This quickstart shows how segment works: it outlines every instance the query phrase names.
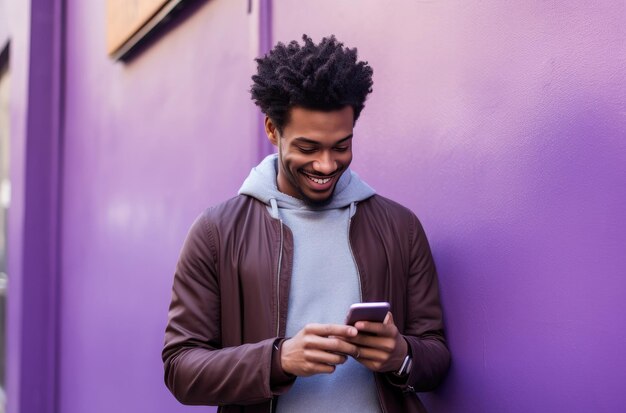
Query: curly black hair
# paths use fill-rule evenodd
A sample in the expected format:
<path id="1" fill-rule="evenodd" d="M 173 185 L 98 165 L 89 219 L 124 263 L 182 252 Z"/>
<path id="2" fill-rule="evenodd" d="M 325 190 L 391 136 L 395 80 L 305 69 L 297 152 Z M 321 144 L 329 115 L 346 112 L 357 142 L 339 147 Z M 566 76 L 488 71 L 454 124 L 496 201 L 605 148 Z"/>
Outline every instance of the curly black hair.
<path id="1" fill-rule="evenodd" d="M 308 109 L 330 111 L 340 109 L 348 105 L 353 108 L 355 123 L 358 118 L 368 95 L 372 90 L 372 69 L 367 62 L 357 61 L 357 49 L 346 48 L 333 35 L 326 37 L 317 45 L 305 34 L 302 38 L 305 44 L 301 46 L 296 40 L 286 45 L 280 42 L 265 56 L 257 59 L 257 74 L 252 76 L 253 83 L 251 89 L 252 99 L 273 122 L 280 133 L 289 120 L 289 110 L 296 105 Z"/>

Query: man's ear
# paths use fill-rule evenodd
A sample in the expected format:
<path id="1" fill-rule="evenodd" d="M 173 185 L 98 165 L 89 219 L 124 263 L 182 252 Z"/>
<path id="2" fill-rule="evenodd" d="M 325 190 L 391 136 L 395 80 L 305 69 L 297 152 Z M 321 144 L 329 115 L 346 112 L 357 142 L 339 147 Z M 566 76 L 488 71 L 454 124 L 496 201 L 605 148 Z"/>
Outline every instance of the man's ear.
<path id="1" fill-rule="evenodd" d="M 278 146 L 278 142 L 279 136 L 278 131 L 276 127 L 272 121 L 267 115 L 264 122 L 266 134 L 269 140 L 274 146 Z"/>

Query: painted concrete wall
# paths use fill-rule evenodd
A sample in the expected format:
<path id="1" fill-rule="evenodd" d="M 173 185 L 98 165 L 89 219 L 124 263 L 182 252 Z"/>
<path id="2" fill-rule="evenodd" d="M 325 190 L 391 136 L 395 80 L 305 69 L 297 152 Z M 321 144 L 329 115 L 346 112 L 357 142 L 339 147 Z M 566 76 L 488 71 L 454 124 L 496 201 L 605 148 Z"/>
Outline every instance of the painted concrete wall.
<path id="1" fill-rule="evenodd" d="M 421 218 L 430 237 L 439 272 L 453 362 L 449 378 L 437 392 L 422 396 L 432 412 L 613 412 L 626 404 L 621 388 L 626 380 L 626 319 L 625 242 L 626 178 L 625 101 L 625 7 L 622 1 L 581 2 L 414 1 L 336 0 L 320 0 L 313 3 L 273 0 L 273 39 L 287 41 L 307 33 L 317 39 L 332 32 L 370 61 L 375 71 L 374 91 L 356 128 L 354 168 L 380 192 L 410 206 Z M 60 244 L 58 412 L 214 411 L 210 408 L 180 406 L 163 386 L 160 354 L 174 264 L 189 224 L 204 207 L 232 196 L 259 155 L 257 113 L 247 94 L 260 33 L 255 15 L 247 15 L 247 0 L 206 0 L 129 63 L 115 63 L 105 56 L 105 1 L 67 0 L 66 65 L 64 96 Z M 29 1 L 0 0 L 13 15 L 9 29 L 1 28 L 12 40 L 13 132 L 14 191 L 11 218 L 10 293 L 20 297 L 21 245 L 26 94 L 28 66 Z M 21 331 L 19 308 L 12 308 L 10 332 Z M 13 358 L 21 351 L 15 333 L 8 344 Z M 11 377 L 19 377 L 19 364 L 10 358 Z"/>
<path id="2" fill-rule="evenodd" d="M 256 116 L 247 92 L 253 67 L 258 30 L 244 0 L 218 0 L 205 2 L 155 43 L 126 64 L 112 62 L 105 54 L 105 1 L 93 2 L 70 0 L 67 6 L 67 86 L 66 91 L 63 213 L 62 284 L 59 411 L 64 413 L 137 412 L 165 412 L 188 411 L 173 398 L 163 384 L 163 368 L 160 358 L 175 263 L 183 240 L 192 221 L 205 207 L 233 196 L 257 158 L 255 139 Z"/>
<path id="3" fill-rule="evenodd" d="M 439 271 L 454 365 L 446 382 L 438 392 L 423 397 L 433 412 L 611 412 L 623 410 L 626 403 L 623 387 L 626 382 L 626 253 L 626 83 L 625 4 L 621 1 L 516 2 L 486 1 L 394 1 L 392 7 L 385 1 L 318 1 L 310 8 L 285 0 L 275 2 L 274 39 L 286 41 L 307 32 L 317 39 L 332 32 L 349 45 L 358 45 L 361 56 L 374 66 L 374 92 L 355 131 L 355 167 L 378 191 L 410 206 L 422 219 L 432 244 Z"/>
<path id="4" fill-rule="evenodd" d="M 24 217 L 24 185 L 25 179 L 24 168 L 26 131 L 28 76 L 29 59 L 30 3 L 14 0 L 1 0 L 1 10 L 3 15 L 0 19 L 0 48 L 10 42 L 11 50 L 9 64 L 10 78 L 10 157 L 11 203 L 8 213 L 7 255 L 8 273 L 6 349 L 7 349 L 6 372 L 7 412 L 17 412 L 17 396 L 20 391 L 20 363 L 22 351 L 21 341 L 22 323 L 22 313 L 21 300 L 15 297 L 22 296 L 22 284 L 21 279 L 23 250 L 22 246 Z"/>

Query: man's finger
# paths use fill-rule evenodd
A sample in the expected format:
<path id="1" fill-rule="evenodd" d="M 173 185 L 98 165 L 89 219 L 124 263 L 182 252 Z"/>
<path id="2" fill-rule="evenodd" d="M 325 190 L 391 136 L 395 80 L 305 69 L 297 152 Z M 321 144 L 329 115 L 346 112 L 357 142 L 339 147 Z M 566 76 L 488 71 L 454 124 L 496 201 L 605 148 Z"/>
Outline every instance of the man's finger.
<path id="1" fill-rule="evenodd" d="M 314 334 L 307 330 L 308 326 L 303 330 L 307 333 L 299 337 L 299 344 L 303 349 L 316 350 L 320 350 L 328 352 L 351 355 L 356 353 L 356 346 L 348 341 L 357 336 L 350 337 L 334 336 L 325 337 L 327 336 Z"/>
<path id="2" fill-rule="evenodd" d="M 393 351 L 395 347 L 395 340 L 391 337 L 377 336 L 360 334 L 360 335 L 354 338 L 350 339 L 350 342 L 356 345 L 361 349 L 364 348 L 368 348 L 380 350 L 389 353 Z"/>
<path id="3" fill-rule="evenodd" d="M 358 359 L 360 362 L 373 361 L 385 361 L 388 357 L 388 353 L 383 351 L 371 348 L 359 348 L 359 355 Z"/>
<path id="4" fill-rule="evenodd" d="M 344 364 L 348 357 L 342 355 L 328 352 L 320 350 L 310 350 L 305 352 L 305 356 L 308 361 L 316 363 L 332 365 Z"/>
<path id="5" fill-rule="evenodd" d="M 353 344 L 340 337 L 322 337 L 313 335 L 307 338 L 307 343 L 306 347 L 312 349 L 317 349 L 329 352 L 342 354 L 346 354 L 351 355 L 356 353 L 357 347 Z"/>
<path id="6" fill-rule="evenodd" d="M 381 336 L 387 336 L 392 334 L 392 328 L 393 324 L 386 324 L 374 322 L 362 321 L 358 321 L 355 325 L 359 332 L 360 333 L 366 333 L 373 334 Z"/>
<path id="7" fill-rule="evenodd" d="M 313 323 L 311 324 L 307 324 L 304 328 L 305 333 L 310 334 L 326 337 L 330 336 L 353 337 L 357 335 L 358 331 L 355 327 L 351 326 L 335 324 L 317 324 Z"/>
<path id="8" fill-rule="evenodd" d="M 395 324 L 393 318 L 393 316 L 391 312 L 388 312 L 383 322 L 383 324 L 388 325 L 390 324 L 393 325 Z"/>

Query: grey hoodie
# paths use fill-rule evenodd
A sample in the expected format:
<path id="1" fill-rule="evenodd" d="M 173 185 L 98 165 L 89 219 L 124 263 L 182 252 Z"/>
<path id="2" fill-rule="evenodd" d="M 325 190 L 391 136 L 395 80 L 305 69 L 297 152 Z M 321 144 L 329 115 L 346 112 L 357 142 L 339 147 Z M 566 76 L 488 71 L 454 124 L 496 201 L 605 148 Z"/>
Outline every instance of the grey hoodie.
<path id="1" fill-rule="evenodd" d="M 266 204 L 272 216 L 283 221 L 292 232 L 294 241 L 293 267 L 287 319 L 287 337 L 293 336 L 308 323 L 330 323 L 343 324 L 349 307 L 353 303 L 361 301 L 359 277 L 349 243 L 349 223 L 356 210 L 357 203 L 374 195 L 375 191 L 349 169 L 340 177 L 331 200 L 327 205 L 314 207 L 301 200 L 280 192 L 276 185 L 277 167 L 277 154 L 267 157 L 252 170 L 240 189 L 238 193 L 251 196 Z M 345 412 L 380 412 L 373 373 L 350 357 L 345 364 L 338 366 L 333 374 L 298 378 L 289 392 L 280 397 L 276 412 L 317 412 L 322 411 Z"/>
<path id="2" fill-rule="evenodd" d="M 277 153 L 267 156 L 260 164 L 253 168 L 239 190 L 239 194 L 249 195 L 270 206 L 273 198 L 277 203 L 279 208 L 290 209 L 301 209 L 322 210 L 342 208 L 366 199 L 375 194 L 374 190 L 349 169 L 344 172 L 338 181 L 330 203 L 321 207 L 312 207 L 303 201 L 278 191 L 276 180 L 277 174 Z M 272 207 L 271 211 L 274 218 L 279 218 L 276 209 Z"/>

